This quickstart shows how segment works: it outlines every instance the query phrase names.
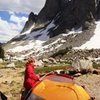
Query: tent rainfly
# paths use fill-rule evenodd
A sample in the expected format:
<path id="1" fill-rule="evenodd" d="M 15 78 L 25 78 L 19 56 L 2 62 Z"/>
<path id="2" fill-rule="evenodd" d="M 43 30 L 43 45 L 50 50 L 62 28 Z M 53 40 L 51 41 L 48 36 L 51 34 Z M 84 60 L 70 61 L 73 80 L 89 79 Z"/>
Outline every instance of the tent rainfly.
<path id="1" fill-rule="evenodd" d="M 39 81 L 35 84 L 34 85 L 29 96 L 28 96 L 26 100 L 91 100 L 90 96 L 89 95 L 83 87 L 75 83 L 74 79 L 71 76 L 62 74 L 63 75 L 59 74 L 50 74 L 46 76 L 41 79 L 41 81 Z"/>

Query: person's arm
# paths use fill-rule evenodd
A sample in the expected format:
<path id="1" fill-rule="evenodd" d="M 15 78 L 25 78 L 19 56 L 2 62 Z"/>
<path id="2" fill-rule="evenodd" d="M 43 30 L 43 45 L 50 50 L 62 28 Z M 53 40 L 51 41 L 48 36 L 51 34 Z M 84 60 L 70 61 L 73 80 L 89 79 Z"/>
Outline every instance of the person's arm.
<path id="1" fill-rule="evenodd" d="M 28 70 L 27 68 L 28 77 L 34 80 L 39 80 L 38 76 L 35 75 L 33 68 L 33 66 L 29 65 L 27 66 Z"/>

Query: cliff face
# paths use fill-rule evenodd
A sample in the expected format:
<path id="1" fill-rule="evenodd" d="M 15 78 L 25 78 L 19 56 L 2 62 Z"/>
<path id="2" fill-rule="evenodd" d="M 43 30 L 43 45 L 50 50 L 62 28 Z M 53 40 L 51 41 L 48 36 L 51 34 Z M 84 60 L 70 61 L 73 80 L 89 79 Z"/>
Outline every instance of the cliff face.
<path id="1" fill-rule="evenodd" d="M 85 0 L 73 0 L 66 2 L 62 2 L 60 8 L 61 6 L 61 12 L 59 16 L 58 20 L 56 20 L 57 25 L 59 25 L 57 29 L 55 31 L 54 29 L 54 34 L 51 35 L 55 36 L 63 32 L 66 32 L 66 29 L 70 29 L 69 30 L 73 28 L 77 28 L 82 26 L 83 28 L 85 27 L 85 23 L 86 21 L 90 22 L 94 22 L 93 21 L 95 17 L 95 4 L 94 0 L 87 0 L 89 1 Z"/>
<path id="2" fill-rule="evenodd" d="M 84 44 L 88 41 L 96 34 L 95 30 L 96 26 L 95 21 L 98 21 L 100 18 L 100 0 L 46 0 L 46 2 L 44 6 L 37 16 L 35 14 L 31 12 L 29 16 L 29 18 L 24 27 L 21 33 L 22 34 L 20 34 L 7 43 L 8 51 L 15 52 L 16 52 L 20 55 L 24 55 L 23 56 L 28 52 L 28 54 L 34 54 L 37 56 L 49 56 L 58 51 L 69 47 L 79 47 Z M 97 31 L 99 29 L 98 27 Z M 20 50 L 18 49 L 19 47 L 20 49 Z"/>
<path id="3" fill-rule="evenodd" d="M 32 13 L 29 15 L 29 19 L 26 23 L 22 31 L 23 32 L 24 32 L 30 28 L 33 24 L 34 22 L 35 24 L 35 28 L 34 26 L 33 31 L 34 29 L 39 27 L 40 29 L 40 26 L 44 27 L 46 25 L 51 21 L 54 20 L 55 24 L 58 26 L 54 31 L 54 29 L 52 30 L 51 28 L 51 32 L 49 32 L 50 37 L 53 37 L 57 35 L 63 33 L 61 32 L 66 32 L 66 29 L 70 29 L 69 30 L 74 27 L 75 28 L 79 28 L 77 27 L 83 26 L 83 28 L 85 27 L 85 23 L 86 21 L 91 22 L 96 19 L 97 21 L 100 17 L 100 1 L 98 0 L 46 0 L 46 2 L 43 8 L 37 16 Z M 30 17 L 31 15 L 31 19 Z"/>
<path id="4" fill-rule="evenodd" d="M 28 21 L 26 22 L 24 27 L 22 31 L 20 32 L 22 33 L 26 31 L 31 28 L 31 26 L 35 23 L 36 23 L 37 18 L 37 14 L 36 16 L 32 11 L 29 15 Z"/>
<path id="5" fill-rule="evenodd" d="M 96 11 L 97 19 L 98 21 L 100 18 L 100 0 L 96 0 L 99 1 L 97 3 L 97 7 Z"/>
<path id="6" fill-rule="evenodd" d="M 44 23 L 53 19 L 54 19 L 54 18 L 57 14 L 58 13 L 60 12 L 60 0 L 46 0 L 45 6 L 43 8 L 38 15 L 37 23 L 40 24 Z"/>
<path id="7" fill-rule="evenodd" d="M 96 4 L 95 0 L 47 0 L 45 5 L 43 9 L 42 9 L 38 15 L 38 17 L 37 24 L 39 20 L 41 24 L 42 23 L 43 23 L 49 20 L 50 20 L 54 19 L 57 14 L 60 13 L 61 13 L 62 16 L 64 20 L 69 21 L 69 18 L 72 19 L 71 21 L 76 19 L 77 21 L 80 20 L 86 20 L 87 18 L 91 18 L 93 14 L 94 17 L 95 15 L 96 8 Z M 80 23 L 80 22 L 81 21 L 77 22 Z"/>

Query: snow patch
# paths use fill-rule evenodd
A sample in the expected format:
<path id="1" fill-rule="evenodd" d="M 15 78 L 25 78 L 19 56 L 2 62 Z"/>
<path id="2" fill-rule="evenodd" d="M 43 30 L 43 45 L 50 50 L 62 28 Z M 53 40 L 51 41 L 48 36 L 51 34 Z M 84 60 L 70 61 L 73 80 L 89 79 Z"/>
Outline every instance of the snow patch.
<path id="1" fill-rule="evenodd" d="M 36 49 L 40 48 L 42 43 L 44 42 L 37 40 L 35 42 L 33 41 L 29 41 L 29 43 L 27 45 L 23 46 L 18 46 L 12 49 L 7 50 L 10 52 L 20 52 L 30 50 L 36 48 Z"/>
<path id="2" fill-rule="evenodd" d="M 31 30 L 35 27 L 35 24 L 33 24 L 30 28 L 30 29 L 22 33 L 21 34 L 21 35 L 28 34 L 32 31 Z"/>
<path id="3" fill-rule="evenodd" d="M 12 42 L 11 44 L 14 45 L 12 44 L 16 44 L 16 42 Z"/>
<path id="4" fill-rule="evenodd" d="M 79 27 L 76 31 L 75 28 L 71 28 L 73 29 L 68 33 L 68 35 L 71 34 L 75 33 L 73 34 L 78 33 L 82 33 L 82 27 L 80 27 L 80 29 Z"/>
<path id="5" fill-rule="evenodd" d="M 100 49 L 100 21 L 96 21 L 95 24 L 96 22 L 96 28 L 94 32 L 95 33 L 93 37 L 88 41 L 86 43 L 79 47 L 75 47 L 74 49 L 94 49 L 92 48 L 96 49 Z"/>

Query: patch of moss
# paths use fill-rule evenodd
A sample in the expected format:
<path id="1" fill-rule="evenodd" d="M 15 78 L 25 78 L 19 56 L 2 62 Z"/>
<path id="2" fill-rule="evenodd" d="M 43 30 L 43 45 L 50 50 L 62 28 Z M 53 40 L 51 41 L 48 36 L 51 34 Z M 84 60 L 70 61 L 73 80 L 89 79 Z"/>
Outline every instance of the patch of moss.
<path id="1" fill-rule="evenodd" d="M 72 47 L 68 47 L 65 49 L 59 50 L 59 51 L 55 53 L 50 57 L 62 56 L 64 55 L 72 49 Z"/>
<path id="2" fill-rule="evenodd" d="M 19 61 L 15 62 L 15 64 L 16 68 L 20 68 L 26 65 L 25 64 L 25 63 L 21 61 Z"/>
<path id="3" fill-rule="evenodd" d="M 97 68 L 96 69 L 100 68 L 100 64 L 98 64 L 94 62 L 93 63 L 93 68 Z"/>
<path id="4" fill-rule="evenodd" d="M 67 66 L 54 66 L 50 67 L 46 66 L 43 68 L 35 68 L 35 72 L 36 74 L 47 73 L 55 70 L 64 69 L 65 71 L 66 67 Z"/>

